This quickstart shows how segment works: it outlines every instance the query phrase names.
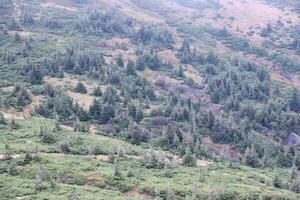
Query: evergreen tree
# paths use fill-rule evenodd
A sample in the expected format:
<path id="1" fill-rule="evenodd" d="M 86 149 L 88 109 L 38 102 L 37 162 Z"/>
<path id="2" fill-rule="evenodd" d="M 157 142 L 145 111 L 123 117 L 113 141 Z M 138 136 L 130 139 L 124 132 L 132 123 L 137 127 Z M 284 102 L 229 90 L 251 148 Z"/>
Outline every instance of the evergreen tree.
<path id="1" fill-rule="evenodd" d="M 21 42 L 22 40 L 22 39 L 19 33 L 17 32 L 15 32 L 13 36 L 14 41 L 17 42 Z"/>
<path id="2" fill-rule="evenodd" d="M 280 147 L 278 150 L 277 156 L 276 159 L 276 163 L 278 167 L 288 167 L 289 163 L 287 162 L 286 155 L 283 151 L 284 151 L 283 148 L 284 147 Z"/>
<path id="3" fill-rule="evenodd" d="M 263 167 L 268 167 L 270 163 L 268 153 L 267 155 L 267 151 L 268 150 L 264 149 L 264 154 L 260 161 L 260 165 Z"/>
<path id="4" fill-rule="evenodd" d="M 127 75 L 135 75 L 135 65 L 133 61 L 129 60 L 127 66 L 126 71 Z"/>
<path id="5" fill-rule="evenodd" d="M 169 188 L 166 192 L 166 200 L 175 200 L 176 199 L 173 191 Z"/>
<path id="6" fill-rule="evenodd" d="M 44 171 L 40 166 L 37 170 L 35 177 L 35 187 L 38 192 L 40 192 L 46 188 L 46 186 L 44 182 L 44 181 L 46 177 Z"/>
<path id="7" fill-rule="evenodd" d="M 245 164 L 252 167 L 256 167 L 258 166 L 258 162 L 255 146 L 256 145 L 252 144 L 251 149 L 248 147 L 247 148 L 244 155 L 243 162 Z"/>
<path id="8" fill-rule="evenodd" d="M 172 176 L 172 174 L 167 163 L 165 163 L 163 175 L 165 176 L 163 177 L 171 178 Z"/>
<path id="9" fill-rule="evenodd" d="M 289 105 L 292 111 L 293 110 L 295 112 L 300 112 L 300 102 L 298 94 L 298 90 L 295 88 L 294 87 L 289 103 Z"/>
<path id="10" fill-rule="evenodd" d="M 281 188 L 282 187 L 282 183 L 280 178 L 276 169 L 274 169 L 273 182 L 273 186 L 277 188 Z"/>
<path id="11" fill-rule="evenodd" d="M 16 160 L 11 160 L 7 168 L 7 173 L 10 175 L 17 175 L 18 172 L 16 166 L 17 168 L 17 164 Z"/>
<path id="12" fill-rule="evenodd" d="M 93 95 L 97 97 L 103 96 L 102 95 L 102 91 L 100 87 L 98 85 L 95 89 L 94 87 L 94 90 L 92 94 Z"/>
<path id="13" fill-rule="evenodd" d="M 140 108 L 139 107 L 136 111 L 134 118 L 134 120 L 138 123 L 142 121 L 144 117 L 143 110 Z"/>
<path id="14" fill-rule="evenodd" d="M 4 115 L 0 112 L 0 124 L 5 124 L 6 122 Z"/>
<path id="15" fill-rule="evenodd" d="M 219 102 L 220 104 L 220 97 L 219 92 L 216 88 L 212 93 L 211 98 L 212 103 L 218 104 Z"/>
<path id="16" fill-rule="evenodd" d="M 102 107 L 100 101 L 95 99 L 93 102 L 94 103 L 90 106 L 89 111 L 90 116 L 95 120 L 100 120 L 102 111 Z"/>
<path id="17" fill-rule="evenodd" d="M 116 59 L 116 62 L 117 66 L 121 67 L 122 69 L 124 66 L 124 62 L 121 54 L 119 54 Z"/>
<path id="18" fill-rule="evenodd" d="M 209 129 L 212 129 L 214 125 L 215 121 L 215 118 L 213 113 L 211 112 L 213 111 L 209 111 L 208 115 L 207 126 Z"/>
<path id="19" fill-rule="evenodd" d="M 86 94 L 87 92 L 86 86 L 81 82 L 78 82 L 74 89 L 74 91 L 82 94 Z"/>
<path id="20" fill-rule="evenodd" d="M 179 77 L 184 78 L 185 76 L 184 71 L 182 66 L 180 66 L 177 74 Z"/>
<path id="21" fill-rule="evenodd" d="M 182 160 L 182 165 L 190 167 L 195 167 L 197 163 L 197 160 L 195 156 L 193 155 L 192 154 L 189 147 L 188 149 L 187 147 L 186 152 L 186 153 Z"/>
<path id="22" fill-rule="evenodd" d="M 42 84 L 43 82 L 43 74 L 41 70 L 40 69 L 40 68 L 34 66 L 33 65 L 29 71 L 28 71 L 26 75 L 27 75 L 27 81 L 32 84 Z"/>
<path id="23" fill-rule="evenodd" d="M 4 160 L 12 159 L 11 158 L 11 153 L 10 148 L 8 143 L 5 143 L 4 156 Z"/>
<path id="24" fill-rule="evenodd" d="M 114 160 L 114 166 L 113 164 L 114 170 L 113 172 L 114 176 L 119 177 L 121 176 L 120 166 L 119 163 L 119 159 L 116 157 Z"/>
<path id="25" fill-rule="evenodd" d="M 102 108 L 100 120 L 100 123 L 105 124 L 111 119 L 115 117 L 115 107 L 109 104 L 104 104 Z"/>
<path id="26" fill-rule="evenodd" d="M 77 114 L 78 117 L 80 121 L 88 121 L 89 119 L 89 113 L 81 106 Z"/>
<path id="27" fill-rule="evenodd" d="M 16 130 L 17 128 L 17 124 L 14 118 L 12 118 L 11 122 L 11 126 L 12 130 Z"/>
<path id="28" fill-rule="evenodd" d="M 290 179 L 296 179 L 298 176 L 298 170 L 294 162 L 293 165 L 291 169 L 290 175 Z"/>

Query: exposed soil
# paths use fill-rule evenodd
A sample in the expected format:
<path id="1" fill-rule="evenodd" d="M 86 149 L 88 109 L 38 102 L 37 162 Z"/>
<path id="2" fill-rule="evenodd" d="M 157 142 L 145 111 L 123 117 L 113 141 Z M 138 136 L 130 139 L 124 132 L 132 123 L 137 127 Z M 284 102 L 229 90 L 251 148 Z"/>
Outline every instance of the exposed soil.
<path id="1" fill-rule="evenodd" d="M 48 7 L 53 8 L 64 9 L 68 11 L 74 11 L 72 12 L 78 11 L 78 10 L 77 6 L 76 8 L 73 2 L 71 1 L 66 0 L 62 1 L 58 0 L 43 0 L 43 3 L 40 5 L 43 7 Z"/>
<path id="2" fill-rule="evenodd" d="M 11 107 L 6 109 L 2 110 L 2 114 L 3 114 L 5 118 L 12 119 L 12 118 L 17 119 L 23 119 L 30 116 L 34 111 L 36 107 L 42 103 L 43 97 L 41 96 L 32 96 L 32 103 L 24 107 L 22 111 L 18 111 L 15 109 Z"/>
<path id="3" fill-rule="evenodd" d="M 78 82 L 78 80 L 75 76 L 68 74 L 65 73 L 65 77 L 63 78 L 56 78 L 48 77 L 48 76 L 44 78 L 44 81 L 49 84 L 67 89 L 67 94 L 72 98 L 78 103 L 85 108 L 89 108 L 92 104 L 94 100 L 94 97 L 90 95 L 93 91 L 96 85 L 93 83 L 82 81 L 86 87 L 88 93 L 86 94 L 77 93 L 70 90 L 71 89 L 75 87 Z"/>
<path id="4" fill-rule="evenodd" d="M 278 69 L 273 69 L 271 74 L 271 78 L 276 81 L 284 82 L 286 84 L 293 87 L 300 88 L 300 78 L 299 76 L 286 73 Z"/>
<path id="5" fill-rule="evenodd" d="M 241 154 L 239 150 L 231 145 L 225 144 L 217 144 L 213 142 L 210 138 L 211 137 L 206 136 L 202 138 L 203 145 L 204 143 L 208 148 L 209 149 L 215 153 L 216 155 L 223 156 L 231 158 L 237 158 L 241 157 Z"/>

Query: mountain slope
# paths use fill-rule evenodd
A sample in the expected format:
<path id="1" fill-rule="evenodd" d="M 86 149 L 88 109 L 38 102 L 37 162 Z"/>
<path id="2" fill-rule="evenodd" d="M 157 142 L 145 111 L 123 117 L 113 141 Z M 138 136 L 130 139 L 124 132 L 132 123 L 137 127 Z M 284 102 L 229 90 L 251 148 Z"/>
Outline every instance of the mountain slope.
<path id="1" fill-rule="evenodd" d="M 1 170 L 0 197 L 4 199 L 18 198 L 27 199 L 60 199 L 227 199 L 298 199 L 300 159 L 299 154 L 300 129 L 299 71 L 299 14 L 296 2 L 252 0 L 235 1 L 169 0 L 165 1 L 129 0 L 33 0 L 2 0 L 0 7 L 0 55 L 0 135 L 3 142 L 0 146 Z"/>

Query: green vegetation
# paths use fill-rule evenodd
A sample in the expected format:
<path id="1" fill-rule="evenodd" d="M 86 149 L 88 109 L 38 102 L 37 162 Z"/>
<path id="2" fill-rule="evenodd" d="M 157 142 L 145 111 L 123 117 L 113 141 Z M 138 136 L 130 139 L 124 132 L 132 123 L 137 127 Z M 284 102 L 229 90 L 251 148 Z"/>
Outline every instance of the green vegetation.
<path id="1" fill-rule="evenodd" d="M 159 197 L 164 198 L 171 189 L 175 199 L 183 199 L 196 195 L 198 199 L 206 199 L 212 191 L 218 199 L 226 195 L 229 199 L 234 197 L 242 198 L 255 198 L 259 196 L 263 198 L 280 198 L 297 199 L 296 195 L 284 188 L 276 191 L 273 186 L 273 170 L 269 168 L 263 169 L 255 169 L 243 166 L 231 169 L 226 162 L 212 163 L 205 167 L 185 167 L 175 160 L 167 165 L 163 157 L 166 153 L 141 148 L 122 141 L 94 134 L 80 133 L 64 130 L 55 133 L 50 131 L 53 136 L 53 141 L 49 143 L 42 140 L 39 136 L 40 129 L 39 125 L 42 124 L 50 130 L 54 125 L 54 121 L 41 118 L 30 118 L 26 120 L 18 120 L 19 129 L 12 131 L 8 128 L 1 132 L 1 141 L 6 141 L 8 145 L 0 144 L 1 152 L 8 152 L 11 157 L 1 161 L 1 173 L 0 192 L 2 198 L 7 199 L 19 197 L 39 199 L 46 198 L 64 199 L 76 196 L 83 198 L 95 198 L 104 197 L 114 199 L 137 199 L 141 196 L 144 200 Z M 285 169 L 276 170 L 276 180 L 283 184 L 289 180 L 289 171 Z M 65 140 L 65 144 L 68 143 L 70 150 L 61 154 L 61 140 Z M 136 191 L 136 196 L 125 196 L 129 191 Z M 165 176 L 164 169 L 166 165 L 169 175 Z M 186 157 L 184 163 L 192 163 Z M 110 155 L 115 158 L 109 159 Z M 117 149 L 122 149 L 122 153 Z"/>
<path id="2" fill-rule="evenodd" d="M 173 0 L 159 9 L 155 2 L 118 0 L 112 8 L 101 1 L 96 3 L 87 0 L 39 1 L 4 1 L 0 6 L 0 140 L 0 199 L 104 199 L 299 199 L 300 141 L 300 104 L 297 75 L 300 69 L 297 54 L 300 50 L 298 27 L 289 27 L 283 36 L 290 38 L 280 43 L 275 39 L 281 35 L 282 22 L 268 23 L 255 32 L 262 42 L 256 43 L 241 34 L 236 34 L 229 26 L 218 28 L 211 24 L 200 24 L 197 20 L 201 19 L 199 12 L 208 9 L 216 12 L 215 21 L 225 18 L 217 11 L 224 5 L 216 1 L 205 2 Z M 275 68 L 279 71 L 280 80 L 287 80 L 285 85 L 272 79 Z"/>

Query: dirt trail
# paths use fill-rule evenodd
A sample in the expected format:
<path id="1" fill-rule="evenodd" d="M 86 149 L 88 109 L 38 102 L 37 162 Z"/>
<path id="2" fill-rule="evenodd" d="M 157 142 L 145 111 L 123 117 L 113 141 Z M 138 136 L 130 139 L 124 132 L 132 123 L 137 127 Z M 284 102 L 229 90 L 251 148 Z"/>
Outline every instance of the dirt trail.
<path id="1" fill-rule="evenodd" d="M 108 155 L 100 154 L 102 155 L 77 155 L 58 153 L 39 153 L 39 155 L 54 156 L 54 157 L 71 156 L 77 156 L 84 157 L 96 160 L 103 161 L 109 161 L 109 159 L 110 159 Z M 167 158 L 166 157 L 166 161 L 172 164 L 180 164 L 182 161 L 182 159 L 175 155 L 172 155 L 172 159 L 171 160 Z M 204 160 L 197 160 L 197 166 L 201 167 L 205 167 L 211 164 L 211 162 Z M 125 155 L 126 159 L 127 158 L 139 160 L 145 159 L 143 155 L 138 156 L 130 155 Z M 26 154 L 22 153 L 23 154 L 11 154 L 10 156 L 13 158 L 25 157 Z M 5 154 L 0 154 L 0 160 L 5 158 Z M 30 154 L 33 155 L 37 155 L 35 154 Z"/>
<path id="2" fill-rule="evenodd" d="M 69 11 L 76 12 L 78 11 L 78 8 L 73 5 L 72 2 L 66 1 L 65 2 L 63 1 L 47 0 L 43 0 L 43 1 L 41 5 L 42 7 L 46 7 L 62 9 Z"/>

